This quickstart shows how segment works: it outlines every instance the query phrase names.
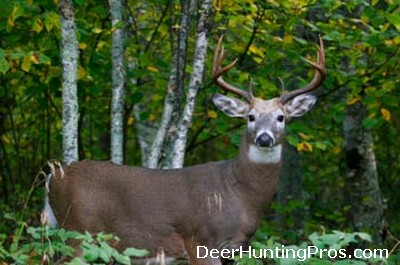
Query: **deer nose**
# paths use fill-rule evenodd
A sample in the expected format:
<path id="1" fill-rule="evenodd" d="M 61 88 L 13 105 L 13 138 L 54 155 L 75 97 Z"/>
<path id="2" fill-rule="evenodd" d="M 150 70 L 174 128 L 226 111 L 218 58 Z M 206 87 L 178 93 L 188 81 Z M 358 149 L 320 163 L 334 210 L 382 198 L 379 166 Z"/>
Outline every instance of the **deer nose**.
<path id="1" fill-rule="evenodd" d="M 273 144 L 273 139 L 270 135 L 266 133 L 262 133 L 257 137 L 255 142 L 257 146 L 262 147 L 271 147 Z"/>

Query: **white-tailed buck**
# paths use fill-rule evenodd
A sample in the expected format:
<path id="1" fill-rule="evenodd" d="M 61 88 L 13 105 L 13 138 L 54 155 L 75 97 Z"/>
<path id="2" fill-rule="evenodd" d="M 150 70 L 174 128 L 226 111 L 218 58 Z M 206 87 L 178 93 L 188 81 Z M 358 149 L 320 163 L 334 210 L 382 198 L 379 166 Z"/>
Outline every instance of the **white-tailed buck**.
<path id="1" fill-rule="evenodd" d="M 121 239 L 116 248 L 134 247 L 148 249 L 152 253 L 143 261 L 152 263 L 157 255 L 163 254 L 166 262 L 184 260 L 189 260 L 191 264 L 221 264 L 225 259 L 208 254 L 206 249 L 230 250 L 248 246 L 257 228 L 266 205 L 270 203 L 276 193 L 281 165 L 285 123 L 293 117 L 300 117 L 313 107 L 317 99 L 308 93 L 320 86 L 326 75 L 323 43 L 321 39 L 318 49 L 318 59 L 316 63 L 308 61 L 315 69 L 314 79 L 305 87 L 283 94 L 278 98 L 264 100 L 253 96 L 251 86 L 248 91 L 241 90 L 225 82 L 222 76 L 233 67 L 236 61 L 224 67 L 221 66 L 225 53 L 220 40 L 216 48 L 212 74 L 216 84 L 226 91 L 242 96 L 245 101 L 219 94 L 213 96 L 213 103 L 228 116 L 245 118 L 247 123 L 237 157 L 231 160 L 214 162 L 174 170 L 154 170 L 145 168 L 117 165 L 110 162 L 92 161 L 75 162 L 53 173 L 49 183 L 45 209 L 49 223 L 72 230 L 96 232 L 102 231 L 113 233 Z M 226 250 L 223 256 L 228 257 Z"/>

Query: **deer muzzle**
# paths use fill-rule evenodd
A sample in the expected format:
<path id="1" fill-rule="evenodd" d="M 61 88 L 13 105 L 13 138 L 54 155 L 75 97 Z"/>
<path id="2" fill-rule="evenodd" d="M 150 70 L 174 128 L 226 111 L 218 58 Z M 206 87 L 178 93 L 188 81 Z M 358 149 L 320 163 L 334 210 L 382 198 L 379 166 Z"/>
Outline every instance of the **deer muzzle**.
<path id="1" fill-rule="evenodd" d="M 269 147 L 273 146 L 274 142 L 273 136 L 272 138 L 268 133 L 264 132 L 257 136 L 255 142 L 258 147 Z"/>

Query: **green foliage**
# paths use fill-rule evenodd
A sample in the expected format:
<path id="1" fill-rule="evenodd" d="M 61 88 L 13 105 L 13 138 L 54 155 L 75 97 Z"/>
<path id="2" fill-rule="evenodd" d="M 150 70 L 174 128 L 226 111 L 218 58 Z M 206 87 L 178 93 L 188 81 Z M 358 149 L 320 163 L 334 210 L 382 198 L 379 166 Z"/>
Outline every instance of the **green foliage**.
<path id="1" fill-rule="evenodd" d="M 100 233 L 94 236 L 89 233 L 80 233 L 63 229 L 53 229 L 46 227 L 27 227 L 21 226 L 13 239 L 12 243 L 8 246 L 5 242 L 6 236 L 0 233 L 0 259 L 15 264 L 38 264 L 46 261 L 52 264 L 57 261 L 57 256 L 69 257 L 73 257 L 75 252 L 74 248 L 67 244 L 71 240 L 78 240 L 82 254 L 78 257 L 74 258 L 65 264 L 110 264 L 113 260 L 119 264 L 131 264 L 130 259 L 143 257 L 149 255 L 148 251 L 134 248 L 128 248 L 121 253 L 112 247 L 108 242 L 117 242 L 119 239 L 113 235 Z"/>
<path id="2" fill-rule="evenodd" d="M 347 233 L 340 231 L 332 231 L 332 233 L 313 233 L 309 236 L 307 241 L 300 242 L 295 245 L 285 245 L 281 243 L 281 239 L 272 237 L 256 240 L 252 245 L 256 257 L 261 255 L 257 253 L 266 253 L 267 257 L 263 254 L 263 259 L 256 259 L 252 254 L 239 258 L 237 264 L 251 265 L 264 264 L 291 265 L 296 265 L 300 264 L 309 265 L 327 265 L 331 264 L 340 265 L 356 265 L 379 264 L 396 264 L 388 261 L 386 257 L 390 251 L 382 251 L 382 257 L 371 257 L 361 258 L 362 254 L 357 253 L 357 258 L 351 253 L 356 253 L 353 247 L 362 241 L 371 241 L 370 235 L 358 232 L 352 233 Z"/>

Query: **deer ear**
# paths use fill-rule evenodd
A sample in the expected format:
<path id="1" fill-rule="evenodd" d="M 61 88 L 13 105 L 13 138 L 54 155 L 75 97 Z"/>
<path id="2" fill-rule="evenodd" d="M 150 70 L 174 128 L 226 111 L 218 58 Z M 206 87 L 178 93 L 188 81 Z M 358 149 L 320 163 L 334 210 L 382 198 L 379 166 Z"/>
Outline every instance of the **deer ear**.
<path id="1" fill-rule="evenodd" d="M 307 112 L 315 105 L 316 101 L 316 97 L 310 94 L 304 94 L 296 97 L 291 100 L 284 105 L 289 116 L 290 117 L 299 117 L 303 115 Z"/>
<path id="2" fill-rule="evenodd" d="M 219 94 L 217 94 L 213 96 L 212 100 L 214 104 L 216 107 L 227 115 L 231 117 L 243 117 L 247 114 L 249 106 L 248 104 L 236 98 L 233 98 Z"/>

